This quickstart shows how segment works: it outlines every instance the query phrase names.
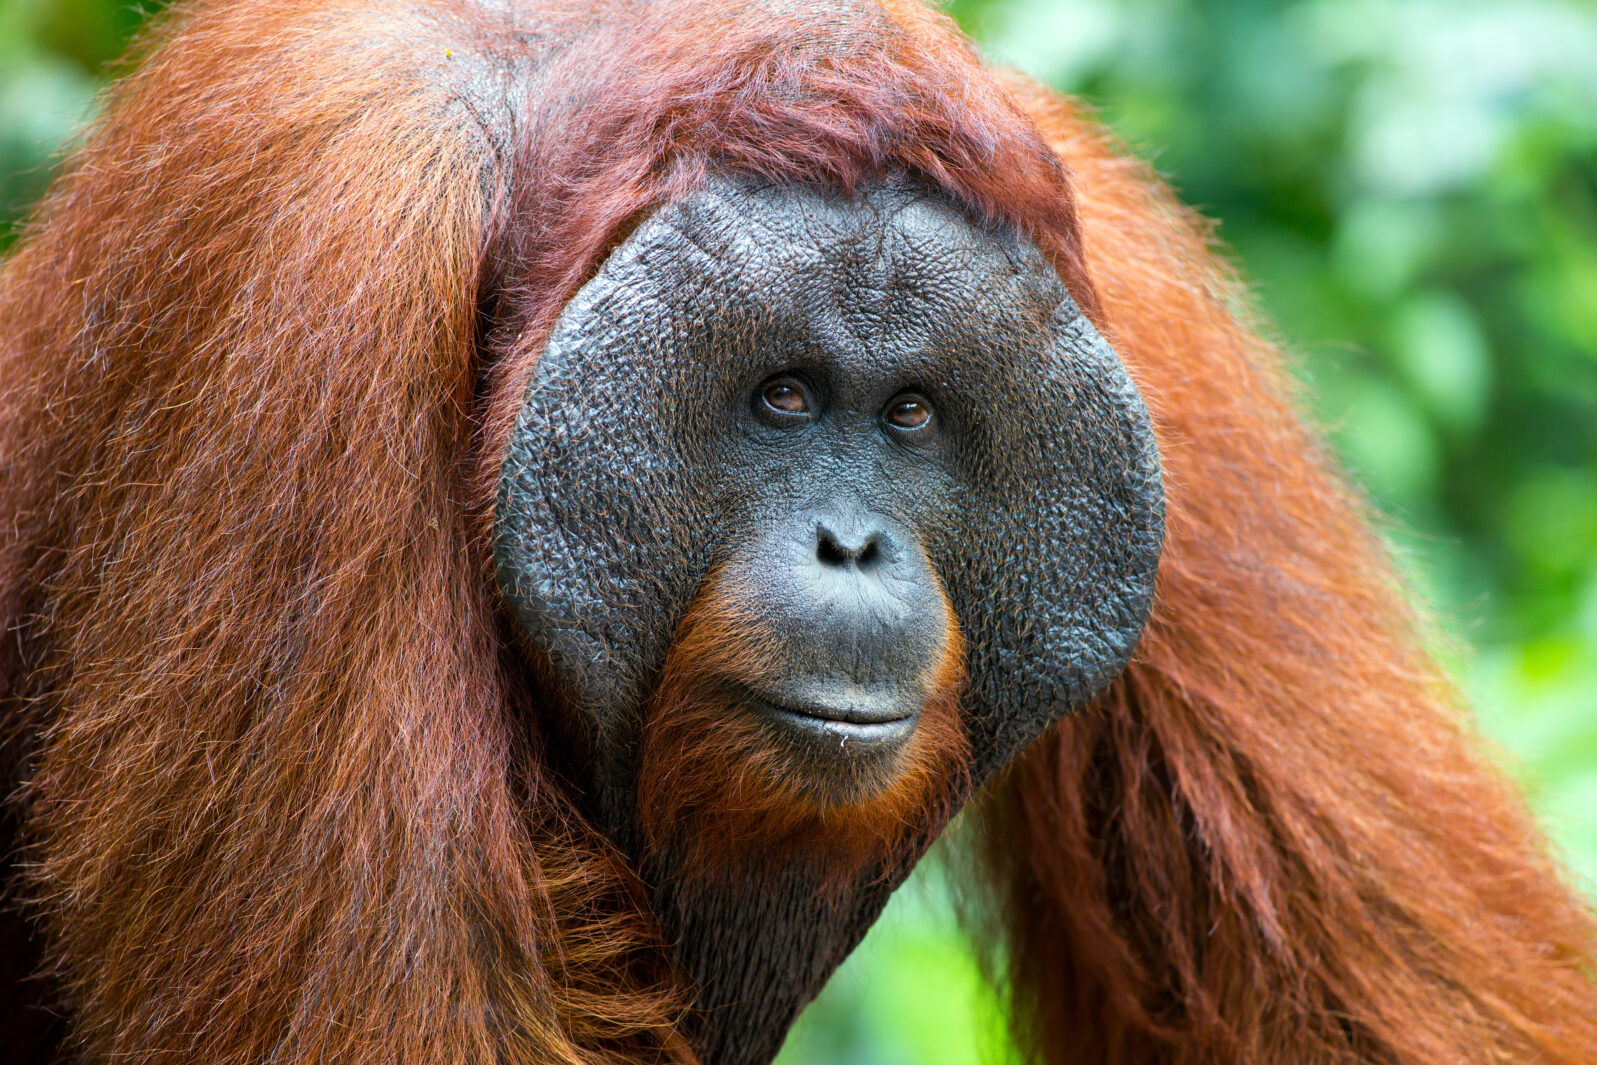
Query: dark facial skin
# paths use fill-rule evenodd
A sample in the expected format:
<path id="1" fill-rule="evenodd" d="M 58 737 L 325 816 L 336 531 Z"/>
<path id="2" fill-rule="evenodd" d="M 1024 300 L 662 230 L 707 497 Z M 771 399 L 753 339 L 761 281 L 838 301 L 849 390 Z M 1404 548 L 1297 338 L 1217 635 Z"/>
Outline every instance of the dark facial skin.
<path id="1" fill-rule="evenodd" d="M 736 591 L 752 625 L 764 634 L 772 657 L 740 701 L 770 729 L 772 743 L 788 746 L 814 776 L 806 782 L 821 798 L 862 799 L 874 788 L 891 787 L 893 758 L 909 743 L 951 635 L 940 587 L 911 524 L 919 514 L 945 505 L 947 479 L 938 455 L 941 420 L 931 416 L 931 403 L 906 384 L 911 378 L 874 365 L 806 357 L 754 387 L 744 409 L 727 412 L 743 427 L 747 445 L 743 455 L 755 505 L 763 494 L 768 513 L 721 565 L 721 584 Z M 853 794 L 829 796 L 843 779 Z"/>
<path id="2" fill-rule="evenodd" d="M 669 854 L 647 853 L 633 820 L 642 713 L 678 626 L 707 581 L 729 593 L 776 668 L 754 669 L 728 712 L 749 715 L 819 801 L 858 802 L 894 785 L 895 756 L 913 741 L 938 663 L 961 634 L 968 680 L 959 703 L 972 787 L 987 779 L 1050 725 L 1100 692 L 1126 663 L 1147 616 L 1162 535 L 1162 498 L 1152 434 L 1141 401 L 1119 362 L 1027 239 L 976 225 L 938 196 L 909 181 L 890 181 L 853 200 L 812 190 L 719 181 L 646 219 L 566 309 L 550 338 L 504 461 L 497 519 L 499 580 L 530 644 L 560 686 L 589 807 L 649 881 L 663 926 L 700 995 L 694 1040 L 713 1065 L 768 1061 L 796 1013 L 855 944 L 924 848 L 882 856 L 838 902 L 818 908 L 814 897 L 826 870 L 753 864 L 715 885 L 681 883 Z"/>

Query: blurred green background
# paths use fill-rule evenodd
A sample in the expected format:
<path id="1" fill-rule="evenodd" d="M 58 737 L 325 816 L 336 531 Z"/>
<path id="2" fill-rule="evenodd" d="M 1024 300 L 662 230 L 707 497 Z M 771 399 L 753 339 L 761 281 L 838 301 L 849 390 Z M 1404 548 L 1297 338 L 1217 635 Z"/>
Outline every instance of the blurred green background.
<path id="1" fill-rule="evenodd" d="M 1454 664 L 1487 730 L 1502 746 L 1583 887 L 1597 893 L 1597 3 L 1561 0 L 955 0 L 949 7 L 995 61 L 1014 65 L 1085 100 L 1218 226 L 1268 316 L 1296 354 L 1313 411 L 1390 520 L 1390 537 L 1414 579 L 1466 651 Z M 930 866 L 899 894 L 878 927 L 794 1030 L 782 1064 L 949 1065 L 1012 1060 L 997 1013 L 955 924 L 940 871 Z M 0 246 L 48 179 L 52 160 L 92 108 L 93 92 L 149 10 L 118 0 L 0 0 Z"/>

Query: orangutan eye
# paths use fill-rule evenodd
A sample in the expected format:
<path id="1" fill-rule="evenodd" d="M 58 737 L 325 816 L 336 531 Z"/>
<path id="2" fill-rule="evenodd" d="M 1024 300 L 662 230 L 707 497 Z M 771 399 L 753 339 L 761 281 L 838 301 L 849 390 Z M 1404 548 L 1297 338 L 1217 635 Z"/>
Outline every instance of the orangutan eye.
<path id="1" fill-rule="evenodd" d="M 917 395 L 905 395 L 897 398 L 890 403 L 885 414 L 885 421 L 894 428 L 905 431 L 914 431 L 923 429 L 929 425 L 932 417 L 932 409 L 927 401 Z"/>
<path id="2" fill-rule="evenodd" d="M 792 377 L 780 377 L 767 382 L 761 392 L 757 408 L 774 424 L 789 425 L 798 420 L 807 420 L 811 413 L 811 402 L 804 385 Z"/>

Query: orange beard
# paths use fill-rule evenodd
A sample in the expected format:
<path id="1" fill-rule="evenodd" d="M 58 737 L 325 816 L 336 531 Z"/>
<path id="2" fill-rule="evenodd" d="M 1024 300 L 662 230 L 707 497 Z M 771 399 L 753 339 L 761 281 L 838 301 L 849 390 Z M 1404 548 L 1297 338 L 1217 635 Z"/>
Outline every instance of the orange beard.
<path id="1" fill-rule="evenodd" d="M 963 643 L 945 597 L 943 603 L 949 636 L 926 681 L 927 695 L 912 738 L 901 750 L 881 757 L 839 758 L 825 766 L 742 703 L 741 692 L 776 673 L 777 655 L 714 573 L 682 622 L 647 712 L 638 785 L 638 819 L 646 845 L 657 854 L 669 854 L 675 874 L 688 878 L 724 877 L 795 863 L 813 864 L 825 891 L 841 890 L 915 841 L 927 841 L 941 830 L 968 790 L 968 747 L 958 704 L 964 681 Z"/>

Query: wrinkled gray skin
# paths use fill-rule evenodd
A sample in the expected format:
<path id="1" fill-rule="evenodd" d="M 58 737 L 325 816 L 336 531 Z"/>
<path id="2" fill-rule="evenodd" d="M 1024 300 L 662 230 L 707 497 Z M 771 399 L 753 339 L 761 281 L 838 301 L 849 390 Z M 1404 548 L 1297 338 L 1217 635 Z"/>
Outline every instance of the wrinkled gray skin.
<path id="1" fill-rule="evenodd" d="M 838 906 L 815 903 L 820 871 L 791 865 L 775 873 L 730 870 L 724 887 L 690 886 L 673 877 L 673 855 L 646 853 L 635 833 L 632 800 L 640 712 L 687 606 L 715 565 L 745 593 L 792 668 L 780 691 L 749 691 L 745 709 L 814 749 L 816 785 L 913 734 L 922 676 L 942 636 L 935 582 L 940 581 L 965 639 L 969 681 L 962 704 L 977 786 L 1061 717 L 1099 694 L 1127 662 L 1148 614 L 1162 535 L 1162 491 L 1150 422 L 1129 376 L 1032 243 L 1008 230 L 981 228 L 936 194 L 908 181 L 887 182 L 853 201 L 807 189 L 719 181 L 643 221 L 564 311 L 549 340 L 503 463 L 496 529 L 499 580 L 515 615 L 572 707 L 569 747 L 586 753 L 575 770 L 593 814 L 644 873 L 665 931 L 700 995 L 691 1034 L 710 1065 L 768 1062 L 796 1014 L 867 929 L 925 846 L 887 858 Z M 805 384 L 811 416 L 791 424 L 760 405 L 763 385 L 784 374 Z M 935 411 L 931 434 L 904 434 L 882 420 L 892 400 L 912 391 Z M 840 732 L 855 736 L 854 756 L 831 745 Z"/>

